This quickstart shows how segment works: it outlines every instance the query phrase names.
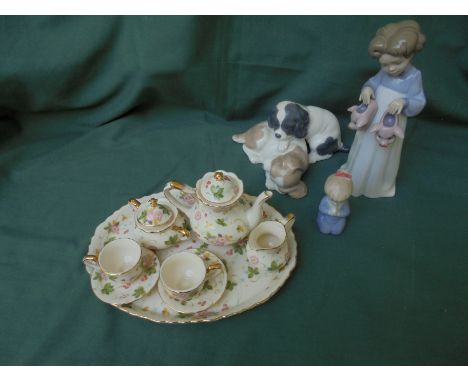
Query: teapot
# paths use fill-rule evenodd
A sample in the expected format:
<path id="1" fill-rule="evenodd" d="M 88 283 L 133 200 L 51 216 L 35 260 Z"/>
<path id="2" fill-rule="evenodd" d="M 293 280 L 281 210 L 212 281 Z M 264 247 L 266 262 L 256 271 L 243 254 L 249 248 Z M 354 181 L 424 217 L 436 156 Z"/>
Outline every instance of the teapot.
<path id="1" fill-rule="evenodd" d="M 165 249 L 191 237 L 191 233 L 187 226 L 185 219 L 172 204 L 162 198 L 158 199 L 152 198 L 146 202 L 141 202 L 133 197 L 128 203 L 132 206 L 134 213 L 134 220 L 136 228 L 134 232 L 135 239 L 144 246 L 149 247 L 154 247 L 158 249 Z"/>
<path id="2" fill-rule="evenodd" d="M 195 189 L 177 181 L 170 181 L 164 189 L 165 198 L 186 214 L 189 219 L 192 230 L 205 243 L 218 246 L 222 246 L 234 244 L 246 237 L 252 229 L 260 223 L 263 215 L 263 203 L 272 196 L 272 191 L 265 191 L 260 194 L 253 203 L 247 200 L 243 193 L 243 182 L 233 173 L 220 170 L 213 172 L 209 172 L 197 181 Z M 170 191 L 179 190 L 177 197 Z"/>

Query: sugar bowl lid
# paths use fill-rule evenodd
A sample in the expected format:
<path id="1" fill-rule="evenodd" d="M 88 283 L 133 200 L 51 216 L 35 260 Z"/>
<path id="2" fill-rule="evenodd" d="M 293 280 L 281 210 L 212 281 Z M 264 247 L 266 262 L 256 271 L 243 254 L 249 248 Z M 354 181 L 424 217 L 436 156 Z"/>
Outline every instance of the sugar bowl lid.
<path id="1" fill-rule="evenodd" d="M 197 193 L 199 197 L 209 205 L 220 206 L 227 206 L 237 201 L 243 192 L 243 183 L 234 173 L 218 170 L 218 171 L 206 173 L 197 183 Z"/>
<path id="2" fill-rule="evenodd" d="M 149 228 L 164 228 L 172 223 L 176 217 L 174 211 L 173 207 L 164 202 L 164 201 L 153 198 L 152 197 L 149 201 L 141 203 L 135 199 L 132 199 L 128 202 L 137 208 L 135 218 L 138 225 Z"/>

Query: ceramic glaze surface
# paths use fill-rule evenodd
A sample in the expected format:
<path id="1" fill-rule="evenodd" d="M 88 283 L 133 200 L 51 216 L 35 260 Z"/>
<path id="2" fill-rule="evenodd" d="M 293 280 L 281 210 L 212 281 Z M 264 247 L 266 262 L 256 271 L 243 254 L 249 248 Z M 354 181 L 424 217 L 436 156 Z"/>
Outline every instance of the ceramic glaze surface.
<path id="1" fill-rule="evenodd" d="M 210 306 L 207 300 L 200 300 L 201 309 L 193 313 L 180 313 L 169 306 L 161 297 L 158 288 L 154 288 L 148 294 L 136 301 L 126 304 L 110 303 L 115 307 L 138 317 L 161 323 L 190 323 L 214 321 L 244 312 L 257 306 L 269 300 L 283 285 L 296 265 L 297 245 L 292 231 L 288 230 L 285 250 L 290 261 L 282 268 L 273 262 L 268 265 L 264 264 L 256 253 L 248 254 L 246 248 L 247 239 L 231 245 L 223 246 L 211 245 L 195 238 L 178 243 L 167 249 L 158 251 L 158 256 L 161 262 L 173 254 L 186 249 L 202 254 L 208 251 L 216 255 L 224 264 L 226 271 L 226 283 L 221 297 L 217 302 Z M 129 205 L 125 205 L 115 212 L 99 225 L 91 241 L 88 253 L 93 254 L 101 250 L 105 243 L 118 237 L 133 237 L 135 231 L 134 224 L 131 218 L 133 212 Z M 269 205 L 264 204 L 264 219 L 281 219 L 282 215 Z M 183 196 L 179 190 L 173 190 L 174 195 L 188 204 L 193 203 L 192 197 Z M 244 193 L 243 197 L 248 204 L 253 203 L 255 198 Z M 140 200 L 147 200 L 151 197 L 162 197 L 161 193 L 145 197 Z M 214 271 L 212 275 L 221 275 L 219 271 Z"/>
<path id="2" fill-rule="evenodd" d="M 203 262 L 203 266 L 206 267 L 213 264 L 219 264 L 221 268 L 207 273 L 199 290 L 197 289 L 197 293 L 185 299 L 181 299 L 171 295 L 164 286 L 162 279 L 158 284 L 158 292 L 165 303 L 173 310 L 181 314 L 192 314 L 200 312 L 213 305 L 222 297 L 227 285 L 227 272 L 225 267 L 221 260 L 213 254 L 207 251 L 204 251 L 198 255 Z"/>
<path id="3" fill-rule="evenodd" d="M 130 271 L 134 267 L 136 266 L 140 259 L 141 253 L 141 248 L 134 240 L 123 240 L 113 241 L 104 247 L 99 256 L 99 264 L 104 272 L 114 274 L 119 274 Z"/>
<path id="4" fill-rule="evenodd" d="M 248 200 L 242 194 L 235 197 L 234 201 L 226 205 L 218 206 L 214 206 L 207 203 L 200 194 L 199 188 L 201 184 L 208 188 L 213 184 L 208 182 L 205 178 L 214 179 L 214 174 L 221 173 L 223 174 L 224 183 L 227 176 L 234 180 L 235 174 L 230 173 L 219 170 L 213 173 L 209 173 L 197 182 L 197 188 L 195 189 L 177 182 L 171 182 L 165 187 L 164 193 L 169 201 L 186 214 L 190 220 L 191 227 L 199 239 L 209 244 L 218 246 L 231 245 L 236 243 L 246 237 L 249 233 L 261 220 L 264 213 L 263 208 L 264 202 L 272 196 L 271 191 L 263 191 L 254 201 Z M 182 189 L 175 196 L 173 183 Z M 238 192 L 243 189 L 240 179 L 237 183 Z"/>
<path id="5" fill-rule="evenodd" d="M 91 278 L 91 287 L 95 295 L 101 300 L 106 303 L 113 304 L 128 304 L 146 295 L 156 284 L 159 277 L 159 262 L 156 255 L 153 251 L 146 249 L 142 250 L 143 255 L 137 269 L 137 276 L 129 280 L 123 281 L 115 276 L 109 275 L 104 272 L 98 267 L 86 264 L 86 268 Z"/>
<path id="6" fill-rule="evenodd" d="M 136 228 L 134 238 L 145 247 L 151 247 L 159 249 L 167 248 L 191 236 L 189 224 L 185 217 L 178 213 L 177 208 L 164 199 L 152 198 L 143 202 L 136 199 L 130 199 L 129 204 L 134 210 L 133 214 Z"/>
<path id="7" fill-rule="evenodd" d="M 173 228 L 177 227 L 181 227 L 185 229 L 189 229 L 189 224 L 187 219 L 179 214 L 174 222 L 173 226 L 159 232 L 147 232 L 141 229 L 135 229 L 134 233 L 134 237 L 136 241 L 147 247 L 153 247 L 159 249 L 164 249 L 172 246 L 182 241 L 186 240 L 190 237 L 183 234 L 179 231 Z"/>
<path id="8" fill-rule="evenodd" d="M 243 189 L 242 183 L 235 174 L 223 171 L 208 172 L 197 184 L 197 191 L 208 203 L 217 204 L 226 204 L 231 203 L 238 199 L 242 193 Z"/>
<path id="9" fill-rule="evenodd" d="M 195 254 L 185 251 L 173 255 L 164 262 L 161 271 L 161 278 L 165 286 L 173 291 L 186 292 L 197 288 L 204 280 L 206 273 L 204 262 Z"/>
<path id="10" fill-rule="evenodd" d="M 138 223 L 144 226 L 148 226 L 152 227 L 157 226 L 163 226 L 165 225 L 174 219 L 174 213 L 171 207 L 158 201 L 153 207 L 151 204 L 152 203 L 144 204 L 137 210 L 136 217 Z"/>

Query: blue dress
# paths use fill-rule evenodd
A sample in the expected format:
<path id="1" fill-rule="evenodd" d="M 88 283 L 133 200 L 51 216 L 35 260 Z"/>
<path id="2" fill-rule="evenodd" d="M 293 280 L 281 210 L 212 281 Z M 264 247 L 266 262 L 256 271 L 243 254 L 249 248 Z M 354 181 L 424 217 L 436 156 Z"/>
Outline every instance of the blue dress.
<path id="1" fill-rule="evenodd" d="M 364 195 L 371 198 L 382 197 L 390 197 L 395 195 L 395 183 L 399 166 L 403 139 L 397 137 L 391 145 L 385 148 L 380 147 L 375 138 L 375 133 L 371 133 L 369 128 L 363 131 L 357 131 L 347 161 L 342 168 L 352 174 L 353 182 L 353 196 Z M 373 77 L 367 81 L 364 85 L 372 88 L 374 92 L 378 106 L 378 110 L 370 126 L 379 122 L 391 102 L 398 98 L 402 98 L 406 104 L 398 118 L 400 127 L 405 130 L 407 117 L 415 116 L 421 112 L 426 102 L 422 85 L 421 72 L 410 64 L 401 75 L 393 77 L 381 70 Z"/>
<path id="2" fill-rule="evenodd" d="M 319 210 L 317 216 L 317 222 L 320 232 L 325 234 L 329 234 L 338 235 L 342 233 L 345 227 L 346 223 L 346 217 L 350 214 L 350 210 L 349 203 L 347 200 L 342 203 L 334 203 L 330 200 L 328 196 L 324 196 L 321 201 L 319 206 Z"/>

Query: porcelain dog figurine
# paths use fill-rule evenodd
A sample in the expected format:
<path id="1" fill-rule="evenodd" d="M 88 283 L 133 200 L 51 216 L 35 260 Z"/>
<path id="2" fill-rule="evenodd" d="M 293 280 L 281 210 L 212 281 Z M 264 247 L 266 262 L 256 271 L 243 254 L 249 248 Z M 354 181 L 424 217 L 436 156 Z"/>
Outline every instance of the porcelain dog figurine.
<path id="1" fill-rule="evenodd" d="M 307 169 L 310 163 L 329 158 L 336 151 L 347 151 L 341 140 L 341 135 L 338 121 L 332 113 L 324 109 L 312 106 L 305 106 L 289 101 L 284 101 L 277 104 L 273 111 L 268 115 L 268 120 L 255 125 L 243 134 L 237 134 L 232 137 L 235 142 L 243 143 L 243 149 L 252 163 L 262 163 L 266 174 L 266 188 L 287 194 L 295 198 L 300 198 L 306 195 L 307 187 L 301 180 L 301 176 Z"/>
<path id="2" fill-rule="evenodd" d="M 307 186 L 301 180 L 302 175 L 307 169 L 309 165 L 309 160 L 307 152 L 307 146 L 304 139 L 299 139 L 292 135 L 288 135 L 282 140 L 278 140 L 273 129 L 269 128 L 266 121 L 254 126 L 244 133 L 233 136 L 233 140 L 239 143 L 243 143 L 243 149 L 252 163 L 261 163 L 266 174 L 266 187 L 284 194 L 288 194 L 295 198 L 301 198 L 307 194 Z"/>

